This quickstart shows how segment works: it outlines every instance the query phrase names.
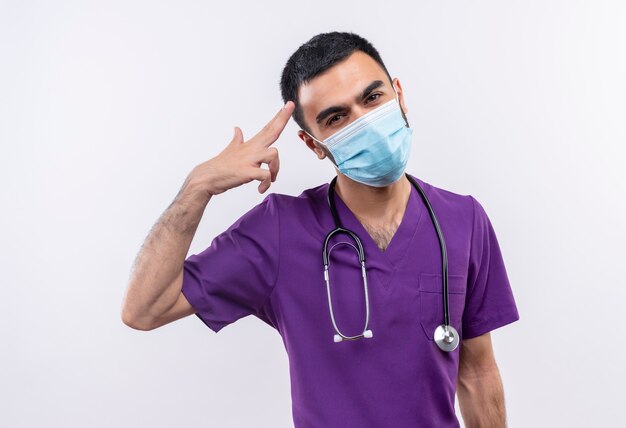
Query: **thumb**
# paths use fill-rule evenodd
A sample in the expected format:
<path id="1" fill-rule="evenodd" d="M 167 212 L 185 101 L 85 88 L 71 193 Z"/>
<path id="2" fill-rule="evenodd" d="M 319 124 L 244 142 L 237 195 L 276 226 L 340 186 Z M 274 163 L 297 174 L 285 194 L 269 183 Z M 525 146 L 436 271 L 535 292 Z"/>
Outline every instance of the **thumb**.
<path id="1" fill-rule="evenodd" d="M 234 126 L 234 134 L 230 144 L 233 145 L 237 145 L 243 143 L 243 134 L 241 130 L 238 126 Z"/>

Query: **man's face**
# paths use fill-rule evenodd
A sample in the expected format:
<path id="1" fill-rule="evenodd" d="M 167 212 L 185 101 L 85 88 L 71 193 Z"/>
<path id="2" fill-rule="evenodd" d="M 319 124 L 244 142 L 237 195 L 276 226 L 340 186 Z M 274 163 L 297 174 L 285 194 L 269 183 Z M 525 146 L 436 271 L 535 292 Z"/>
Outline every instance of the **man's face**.
<path id="1" fill-rule="evenodd" d="M 392 83 L 383 69 L 372 57 L 357 50 L 343 61 L 335 65 L 306 84 L 300 86 L 298 92 L 299 101 L 303 114 L 304 121 L 310 132 L 315 138 L 322 141 L 371 110 L 395 98 L 394 85 L 404 114 L 407 110 L 404 104 L 402 89 L 399 81 L 396 77 Z M 304 131 L 300 130 L 297 135 L 322 159 L 327 156 L 336 164 L 326 147 L 321 145 L 307 135 Z"/>

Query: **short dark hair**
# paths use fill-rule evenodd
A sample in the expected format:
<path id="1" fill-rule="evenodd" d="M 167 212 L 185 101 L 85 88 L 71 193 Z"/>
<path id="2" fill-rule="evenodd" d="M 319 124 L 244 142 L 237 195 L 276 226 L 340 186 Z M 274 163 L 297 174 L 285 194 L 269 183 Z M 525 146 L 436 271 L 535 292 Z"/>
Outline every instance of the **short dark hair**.
<path id="1" fill-rule="evenodd" d="M 294 52 L 288 60 L 283 70 L 280 82 L 281 94 L 284 102 L 291 100 L 295 103 L 295 109 L 293 113 L 293 118 L 300 127 L 310 133 L 310 131 L 306 126 L 297 93 L 301 84 L 305 84 L 331 67 L 340 62 L 356 51 L 361 51 L 373 58 L 383 69 L 391 81 L 393 81 L 378 52 L 371 43 L 362 37 L 352 32 L 330 32 L 318 34 L 302 45 Z"/>

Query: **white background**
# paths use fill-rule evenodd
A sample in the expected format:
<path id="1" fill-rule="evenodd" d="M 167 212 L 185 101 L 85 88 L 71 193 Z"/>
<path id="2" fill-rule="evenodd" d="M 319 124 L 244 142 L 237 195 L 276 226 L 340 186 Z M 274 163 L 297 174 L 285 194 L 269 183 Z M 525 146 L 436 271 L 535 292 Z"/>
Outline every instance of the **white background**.
<path id="1" fill-rule="evenodd" d="M 287 356 L 278 333 L 254 317 L 243 318 L 215 335 L 194 315 L 149 332 L 136 331 L 121 323 L 120 307 L 133 259 L 153 223 L 172 200 L 192 167 L 216 155 L 230 141 L 235 124 L 250 138 L 282 105 L 278 84 L 283 65 L 294 50 L 319 31 L 353 31 L 369 39 L 380 52 L 392 76 L 402 80 L 414 135 L 408 171 L 436 186 L 475 197 L 483 204 L 496 230 L 522 319 L 491 334 L 504 383 L 509 427 L 615 426 L 623 410 L 624 350 L 626 167 L 626 5 L 620 1 L 575 1 L 251 2 L 153 1 L 0 2 L 0 210 L 2 283 L 0 305 L 0 425 L 7 427 L 173 427 L 288 427 L 292 426 Z M 297 127 L 292 120 L 277 143 L 283 168 L 269 191 L 294 195 L 330 180 L 335 172 L 328 160 L 320 161 L 296 136 Z M 189 253 L 197 253 L 209 245 L 212 238 L 263 199 L 254 182 L 215 197 L 208 206 Z"/>

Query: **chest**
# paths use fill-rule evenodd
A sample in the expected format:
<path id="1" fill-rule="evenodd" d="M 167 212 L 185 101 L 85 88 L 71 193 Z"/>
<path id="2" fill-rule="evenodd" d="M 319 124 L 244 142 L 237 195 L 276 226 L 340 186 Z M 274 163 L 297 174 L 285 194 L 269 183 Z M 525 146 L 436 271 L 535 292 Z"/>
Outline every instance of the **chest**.
<path id="1" fill-rule="evenodd" d="M 392 222 L 394 223 L 379 224 L 375 224 L 363 223 L 363 228 L 364 228 L 381 251 L 385 251 L 389 245 L 390 242 L 397 231 L 400 224 L 400 222 Z"/>
<path id="2" fill-rule="evenodd" d="M 425 207 L 420 205 L 418 196 L 414 195 L 401 222 L 362 222 L 339 202 L 339 215 L 342 226 L 358 238 L 355 242 L 348 233 L 328 236 L 335 227 L 333 219 L 327 209 L 312 218 L 311 211 L 281 217 L 280 268 L 269 307 L 274 312 L 274 319 L 285 338 L 306 338 L 305 348 L 315 345 L 326 346 L 334 331 L 333 321 L 330 315 L 330 297 L 336 323 L 346 335 L 360 334 L 367 316 L 366 294 L 369 301 L 370 327 L 398 336 L 399 330 L 407 329 L 406 333 L 416 339 L 430 340 L 430 334 L 415 335 L 416 331 L 422 331 L 421 313 L 432 318 L 433 329 L 439 323 L 442 298 L 440 280 L 423 281 L 421 294 L 419 276 L 424 273 L 437 275 L 441 273 L 441 253 L 438 237 Z M 449 275 L 456 276 L 455 291 L 462 291 L 464 287 L 463 279 L 467 274 L 468 243 L 471 229 L 457 217 L 449 223 L 446 209 L 439 209 L 446 242 Z M 367 290 L 365 290 L 358 248 L 361 244 L 365 258 Z M 463 304 L 463 296 L 454 299 L 455 316 L 458 320 Z M 328 262 L 329 287 L 325 282 L 324 251 Z M 433 310 L 427 313 L 423 308 L 431 306 Z"/>

